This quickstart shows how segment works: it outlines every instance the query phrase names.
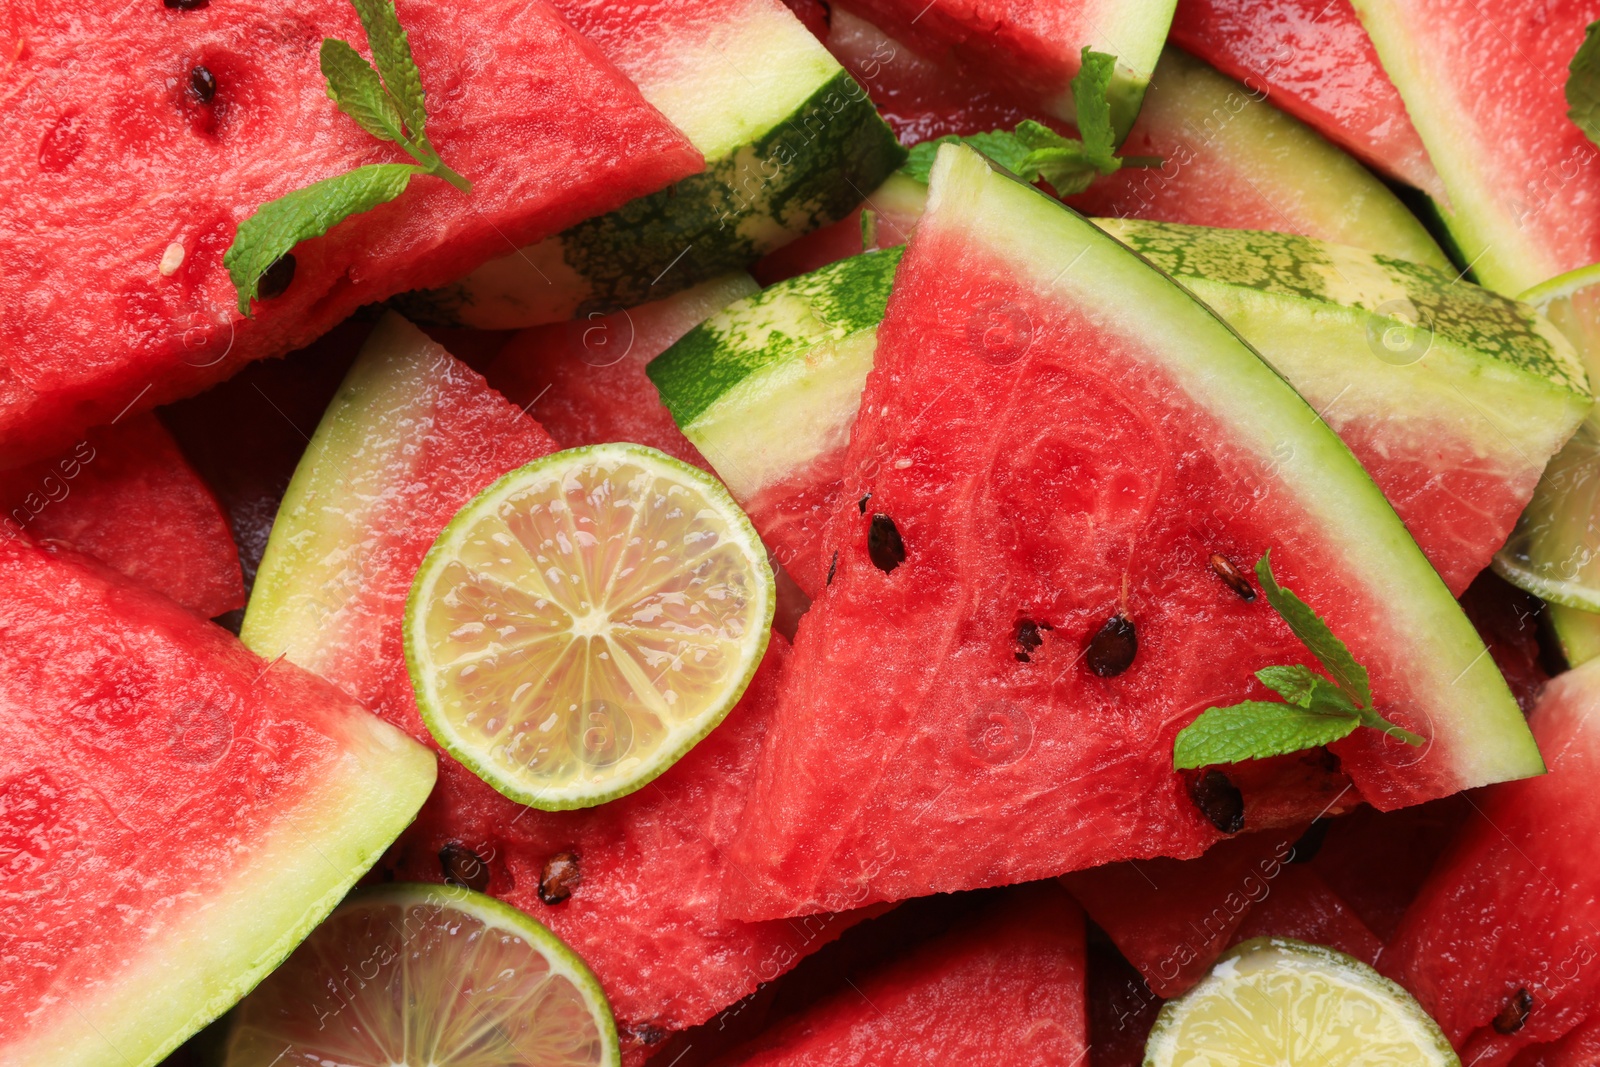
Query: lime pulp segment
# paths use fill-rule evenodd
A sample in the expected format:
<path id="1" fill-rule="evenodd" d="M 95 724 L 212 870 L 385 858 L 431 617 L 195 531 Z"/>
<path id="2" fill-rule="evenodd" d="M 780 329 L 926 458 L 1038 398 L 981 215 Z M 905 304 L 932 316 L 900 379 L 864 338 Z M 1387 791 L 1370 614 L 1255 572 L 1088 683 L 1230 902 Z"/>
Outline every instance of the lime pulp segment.
<path id="1" fill-rule="evenodd" d="M 404 621 L 407 657 L 423 718 L 438 742 L 502 793 L 522 803 L 551 810 L 590 806 L 635 790 L 668 768 L 722 719 L 742 695 L 767 646 L 775 596 L 772 572 L 759 538 L 725 489 L 706 473 L 641 445 L 605 444 L 552 454 L 507 475 L 466 506 L 439 537 L 415 578 Z"/>
<path id="2" fill-rule="evenodd" d="M 1406 991 L 1365 964 L 1334 950 L 1287 939 L 1261 938 L 1242 943 L 1223 956 L 1208 976 L 1190 991 L 1164 1006 L 1147 1042 L 1144 1067 L 1309 1067 L 1326 1064 L 1360 1064 L 1364 1067 L 1461 1067 L 1439 1027 Z"/>
<path id="3" fill-rule="evenodd" d="M 443 886 L 396 884 L 355 893 L 237 1008 L 228 1039 L 224 1067 L 507 1067 L 614 1067 L 621 1061 L 611 1010 L 595 978 L 575 955 L 546 928 L 518 910 L 471 890 Z"/>

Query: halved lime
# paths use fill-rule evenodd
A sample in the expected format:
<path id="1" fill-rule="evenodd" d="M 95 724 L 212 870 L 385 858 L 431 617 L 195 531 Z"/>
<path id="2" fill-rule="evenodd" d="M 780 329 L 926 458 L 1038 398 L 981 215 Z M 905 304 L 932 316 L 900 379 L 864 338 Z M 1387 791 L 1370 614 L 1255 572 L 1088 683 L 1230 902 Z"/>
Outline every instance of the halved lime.
<path id="1" fill-rule="evenodd" d="M 519 910 L 471 890 L 447 886 L 394 884 L 354 893 L 235 1009 L 226 1046 L 225 1067 L 510 1067 L 616 1067 L 620 1062 L 618 1039 L 609 1005 L 596 979 L 579 958 L 549 930 Z"/>
<path id="2" fill-rule="evenodd" d="M 1164 1005 L 1147 1042 L 1144 1067 L 1314 1067 L 1360 1063 L 1361 1067 L 1459 1067 L 1460 1062 L 1437 1025 L 1406 991 L 1365 964 L 1334 950 L 1287 939 L 1261 938 L 1242 943 L 1223 956 L 1205 979 L 1183 996 Z"/>
<path id="3" fill-rule="evenodd" d="M 743 512 L 717 480 L 654 449 L 628 444 L 604 444 L 554 453 L 505 476 L 464 507 L 438 538 L 415 578 L 405 614 L 406 654 L 422 717 L 438 742 L 495 788 L 518 802 L 550 810 L 590 806 L 636 790 L 664 771 L 721 721 L 745 690 L 766 649 L 775 601 L 774 579 L 764 548 Z"/>
<path id="4" fill-rule="evenodd" d="M 1585 611 L 1600 612 L 1600 413 L 1592 412 L 1558 454 L 1550 460 L 1532 498 L 1509 539 L 1494 559 L 1494 569 L 1512 583 L 1549 601 Z M 1588 373 L 1592 389 L 1600 389 L 1600 263 L 1552 279 L 1521 294 L 1520 299 L 1542 310 L 1576 347 Z"/>

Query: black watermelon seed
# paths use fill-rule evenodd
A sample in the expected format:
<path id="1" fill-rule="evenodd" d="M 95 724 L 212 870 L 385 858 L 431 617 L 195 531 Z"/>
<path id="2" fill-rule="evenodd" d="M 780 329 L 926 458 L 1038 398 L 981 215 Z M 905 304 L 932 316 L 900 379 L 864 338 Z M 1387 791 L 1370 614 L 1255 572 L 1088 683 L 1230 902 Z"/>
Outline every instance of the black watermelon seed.
<path id="1" fill-rule="evenodd" d="M 484 892 L 489 884 L 490 873 L 486 864 L 474 850 L 456 842 L 449 842 L 440 849 L 439 857 L 446 884 L 468 888 L 478 892 Z"/>
<path id="2" fill-rule="evenodd" d="M 861 514 L 865 515 L 868 502 L 871 500 L 872 493 L 868 491 L 858 502 L 858 507 Z"/>
<path id="3" fill-rule="evenodd" d="M 1227 557 L 1219 553 L 1213 553 L 1210 557 L 1210 566 L 1219 577 L 1244 600 L 1251 601 L 1256 599 L 1256 591 L 1247 576 Z"/>
<path id="4" fill-rule="evenodd" d="M 203 8 L 208 5 L 209 0 L 164 0 L 164 6 L 169 9 L 192 10 Z"/>
<path id="5" fill-rule="evenodd" d="M 583 880 L 577 854 L 570 851 L 564 851 L 549 858 L 542 868 L 538 890 L 538 895 L 543 903 L 552 906 L 562 903 L 570 898 L 574 889 L 581 885 Z"/>
<path id="6" fill-rule="evenodd" d="M 1313 821 L 1294 843 L 1287 862 L 1294 864 L 1301 864 L 1311 862 L 1321 850 L 1331 824 L 1331 820 L 1320 818 Z"/>
<path id="7" fill-rule="evenodd" d="M 827 574 L 826 578 L 825 585 L 830 585 L 835 576 L 839 557 L 837 549 L 833 554 Z"/>
<path id="8" fill-rule="evenodd" d="M 1131 621 L 1120 613 L 1111 617 L 1091 639 L 1085 649 L 1084 657 L 1086 665 L 1092 673 L 1101 678 L 1110 678 L 1119 675 L 1128 669 L 1136 657 L 1138 644 L 1136 630 Z"/>
<path id="9" fill-rule="evenodd" d="M 258 284 L 257 298 L 261 300 L 273 299 L 283 294 L 293 281 L 296 265 L 295 258 L 292 253 L 285 253 L 272 263 L 260 277 Z"/>
<path id="10" fill-rule="evenodd" d="M 892 572 L 906 557 L 905 545 L 895 524 L 889 516 L 881 513 L 875 513 L 872 518 L 868 538 L 868 549 L 870 557 L 875 566 L 886 573 Z"/>
<path id="11" fill-rule="evenodd" d="M 647 1023 L 625 1025 L 621 1028 L 627 1036 L 639 1044 L 647 1047 L 657 1045 L 667 1037 L 668 1031 L 660 1027 Z"/>
<path id="12" fill-rule="evenodd" d="M 1524 987 L 1518 989 L 1492 1021 L 1493 1030 L 1502 1035 L 1510 1035 L 1518 1032 L 1525 1026 L 1534 1005 L 1534 999 L 1528 989 Z"/>
<path id="13" fill-rule="evenodd" d="M 190 85 L 197 98 L 203 103 L 208 104 L 212 102 L 217 89 L 217 82 L 215 77 L 206 67 L 197 65 L 190 71 Z"/>
<path id="14" fill-rule="evenodd" d="M 1192 801 L 1217 830 L 1226 834 L 1238 833 L 1244 827 L 1244 805 L 1242 792 L 1221 772 L 1212 768 L 1191 781 L 1188 790 Z"/>

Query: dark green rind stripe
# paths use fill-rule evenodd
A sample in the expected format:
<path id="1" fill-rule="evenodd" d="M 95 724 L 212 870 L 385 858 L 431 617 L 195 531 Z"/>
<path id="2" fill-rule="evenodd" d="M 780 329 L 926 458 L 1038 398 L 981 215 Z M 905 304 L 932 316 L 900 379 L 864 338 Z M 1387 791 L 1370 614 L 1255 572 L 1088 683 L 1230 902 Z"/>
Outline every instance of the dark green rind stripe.
<path id="1" fill-rule="evenodd" d="M 875 329 L 885 313 L 896 270 L 904 250 L 900 246 L 844 259 L 811 273 L 779 283 L 712 316 L 647 365 L 647 371 L 679 426 L 688 426 L 724 393 L 753 373 L 789 355 L 827 340 L 837 340 L 864 329 Z"/>
<path id="2" fill-rule="evenodd" d="M 1534 308 L 1462 281 L 1448 272 L 1388 256 L 1337 246 L 1338 260 L 1330 253 L 1336 246 L 1304 237 L 1270 232 L 1226 230 L 1178 224 L 1106 219 L 1103 227 L 1171 276 L 1251 288 L 1259 291 L 1361 309 L 1406 326 L 1425 325 L 1437 337 L 1478 352 L 1578 393 L 1589 393 L 1581 367 L 1566 354 L 1555 349 Z M 1361 270 L 1347 291 L 1338 292 L 1329 275 Z M 1367 291 L 1395 292 L 1381 301 L 1364 298 L 1359 291 L 1372 280 L 1383 283 Z M 1402 292 L 1413 307 L 1405 309 L 1410 321 L 1394 306 Z"/>

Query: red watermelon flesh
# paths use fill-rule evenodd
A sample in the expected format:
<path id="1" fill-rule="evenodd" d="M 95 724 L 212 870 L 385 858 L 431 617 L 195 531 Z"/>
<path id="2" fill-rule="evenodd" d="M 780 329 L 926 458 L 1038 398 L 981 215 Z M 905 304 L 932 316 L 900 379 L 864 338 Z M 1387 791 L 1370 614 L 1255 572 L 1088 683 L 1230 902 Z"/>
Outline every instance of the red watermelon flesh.
<path id="1" fill-rule="evenodd" d="M 1088 1067 L 1142 1067 L 1146 1040 L 1164 1001 L 1152 992 L 1138 971 L 1121 956 L 1112 945 L 1096 937 L 1091 929 L 1087 953 L 1088 971 L 1087 991 L 1090 1045 Z"/>
<path id="2" fill-rule="evenodd" d="M 1346 816 L 1329 821 L 1323 842 L 1309 864 L 1350 907 L 1363 924 L 1384 942 L 1390 940 L 1433 865 L 1473 809 L 1466 796 L 1460 795 L 1392 812 L 1380 812 L 1365 806 Z"/>
<path id="3" fill-rule="evenodd" d="M 413 816 L 434 780 L 433 757 L 330 685 L 290 664 L 264 662 L 215 625 L 90 560 L 18 537 L 0 543 L 0 815 L 0 1062 L 69 1064 L 153 1062 L 240 997 L 319 922 Z"/>
<path id="4" fill-rule="evenodd" d="M 1255 695 L 1252 665 L 1307 662 L 1308 654 L 1262 598 L 1246 602 L 1211 571 L 1211 553 L 1251 562 L 1272 546 L 1286 583 L 1321 610 L 1371 672 L 1378 703 L 1436 736 L 1426 751 L 1389 752 L 1376 732 L 1336 743 L 1339 761 L 1325 771 L 1295 755 L 1234 770 L 1248 829 L 1296 824 L 1363 798 L 1389 809 L 1447 794 L 1478 778 L 1537 771 L 1523 720 L 1464 617 L 1353 459 L 1287 387 L 1204 310 L 1096 228 L 1039 193 L 994 173 L 969 149 L 945 146 L 938 163 L 957 185 L 941 220 L 939 186 L 901 264 L 850 443 L 846 501 L 835 509 L 823 544 L 839 555 L 834 579 L 800 623 L 793 666 L 734 855 L 749 878 L 726 885 L 732 915 L 767 917 L 1054 875 L 1128 858 L 1199 855 L 1220 837 L 1170 760 L 1176 730 L 1206 707 Z M 1302 424 L 1320 436 L 1291 447 L 1319 457 L 1312 478 L 1349 471 L 1338 510 L 1307 511 L 1305 492 L 1236 491 L 1262 467 L 1230 444 L 1240 432 L 1185 404 L 1164 348 L 1138 337 L 1136 323 L 1158 323 L 1153 302 L 1218 343 L 1207 365 L 1227 355 L 1262 395 L 1286 406 L 1276 449 Z M 1138 656 L 1113 678 L 1095 677 L 1081 661 L 1087 643 L 1116 615 L 1137 621 Z M 1036 275 L 1065 248 L 1098 257 L 1096 271 L 1056 269 L 1086 288 L 1114 276 L 1083 311 Z M 1356 506 L 1391 531 L 1379 548 L 1343 549 L 1329 535 Z M 1422 631 L 1398 629 L 1395 611 L 1430 602 L 1429 641 L 1448 626 L 1450 649 L 1400 650 Z M 873 525 L 892 524 L 903 546 L 897 566 Z M 1370 576 L 1391 559 L 1406 595 Z M 1466 769 L 1517 751 L 1516 771 Z M 1465 740 L 1490 720 L 1506 742 Z M 1478 697 L 1450 680 L 1476 670 Z M 1417 685 L 1417 670 L 1431 671 L 1439 689 Z M 1119 256 L 1148 273 L 1118 272 Z"/>
<path id="5" fill-rule="evenodd" d="M 1064 875 L 1061 881 L 1159 997 L 1170 999 L 1183 993 L 1208 972 L 1257 903 L 1271 895 L 1293 849 L 1294 836 L 1268 832 L 1243 836 L 1222 842 L 1198 858 L 1183 861 L 1165 858 L 1117 863 Z"/>
<path id="6" fill-rule="evenodd" d="M 1413 992 L 1469 1063 L 1504 1064 L 1523 1046 L 1560 1039 L 1600 1006 L 1600 878 L 1592 857 L 1600 822 L 1594 783 L 1600 772 L 1600 664 L 1590 663 L 1552 680 L 1529 720 L 1551 771 L 1546 776 L 1496 787 L 1479 798 L 1448 851 L 1440 858 L 1405 915 L 1383 959 L 1384 970 Z M 1533 1006 L 1524 1025 L 1511 1034 L 1498 1033 L 1493 1023 L 1521 989 L 1532 995 Z"/>
<path id="7" fill-rule="evenodd" d="M 1062 890 L 1045 884 L 1013 889 L 992 903 L 985 914 L 870 975 L 715 1062 L 720 1067 L 903 1067 L 933 1063 L 957 1063 L 974 1067 L 1056 1067 L 1080 1063 L 1087 1052 L 1083 915 Z"/>
<path id="8" fill-rule="evenodd" d="M 1557 1042 L 1530 1047 L 1518 1055 L 1513 1061 L 1513 1067 L 1593 1067 L 1600 1062 L 1600 1019 L 1590 1019 Z"/>
<path id="9" fill-rule="evenodd" d="M 621 441 L 647 445 L 708 471 L 710 466 L 680 431 L 645 372 L 645 365 L 714 311 L 755 291 L 756 285 L 744 274 L 704 283 L 669 298 L 606 315 L 530 328 L 514 335 L 485 373 L 491 385 L 531 414 L 566 447 Z"/>
<path id="10" fill-rule="evenodd" d="M 439 882 L 444 876 L 439 849 L 452 842 L 475 852 L 491 871 L 489 890 L 544 922 L 580 954 L 599 977 L 620 1023 L 631 1064 L 672 1031 L 697 1024 L 774 978 L 846 927 L 848 922 L 821 916 L 804 922 L 750 924 L 715 918 L 717 893 L 725 867 L 720 847 L 731 836 L 774 696 L 775 677 L 788 646 L 776 637 L 766 665 L 728 721 L 673 769 L 637 794 L 590 811 L 546 812 L 514 804 L 442 752 L 440 784 L 399 847 L 404 875 Z M 350 539 L 341 548 L 353 564 L 321 599 L 318 627 L 308 635 L 298 605 L 274 604 L 283 575 L 273 560 L 279 537 L 294 540 L 296 488 L 292 485 L 257 583 L 243 635 L 252 646 L 289 657 L 338 684 L 420 741 L 433 745 L 418 712 L 403 652 L 402 627 L 405 596 L 429 546 L 462 505 L 501 475 L 558 447 L 541 426 L 470 370 L 394 315 L 376 329 L 342 393 L 360 424 L 344 423 L 346 447 L 385 456 L 381 469 L 363 478 L 343 517 Z M 584 882 L 567 902 L 548 906 L 539 898 L 540 872 L 548 859 L 566 849 L 577 853 Z M 374 358 L 395 351 L 404 387 L 374 391 L 388 399 L 377 407 L 355 387 Z M 352 457 L 313 445 L 295 478 L 344 477 Z"/>
<path id="11" fill-rule="evenodd" d="M 1383 70 L 1373 46 L 1349 0 L 1179 0 L 1171 29 L 1172 41 L 1248 87 L 1267 86 L 1274 103 L 1343 148 L 1387 174 L 1443 200 L 1446 194 L 1396 88 Z"/>
<path id="12" fill-rule="evenodd" d="M 445 160 L 475 183 L 470 197 L 435 179 L 418 178 L 403 196 L 296 248 L 294 277 L 284 295 L 257 304 L 255 318 L 244 318 L 221 260 L 239 222 L 263 202 L 361 164 L 409 159 L 366 133 L 330 103 L 316 57 L 325 36 L 365 44 L 353 7 L 330 3 L 216 4 L 187 8 L 147 4 L 69 8 L 42 0 L 24 0 L 0 12 L 0 53 L 7 57 L 0 140 L 19 146 L 0 168 L 0 228 L 11 235 L 0 257 L 0 448 L 11 462 L 69 446 L 87 425 L 195 392 L 257 358 L 280 355 L 312 340 L 360 306 L 405 290 L 450 282 L 489 259 L 699 170 L 701 157 L 607 60 L 544 0 L 507 0 L 461 8 L 404 0 L 398 5 L 429 96 L 428 133 Z M 216 96 L 203 105 L 188 86 L 196 64 L 213 73 Z M 185 252 L 180 267 L 166 276 L 157 269 L 175 243 Z"/>
<path id="13" fill-rule="evenodd" d="M 0 508 L 4 529 L 13 534 L 24 530 L 35 539 L 61 542 L 160 592 L 208 619 L 244 607 L 245 593 L 238 555 L 223 509 L 154 415 L 140 415 L 92 431 L 65 455 L 0 474 Z"/>
<path id="14" fill-rule="evenodd" d="M 1231 945 L 1259 937 L 1285 937 L 1333 948 L 1371 965 L 1377 962 L 1384 945 L 1361 921 L 1352 908 L 1339 897 L 1313 869 L 1298 864 L 1285 867 L 1265 898 L 1253 907 L 1235 932 Z"/>

